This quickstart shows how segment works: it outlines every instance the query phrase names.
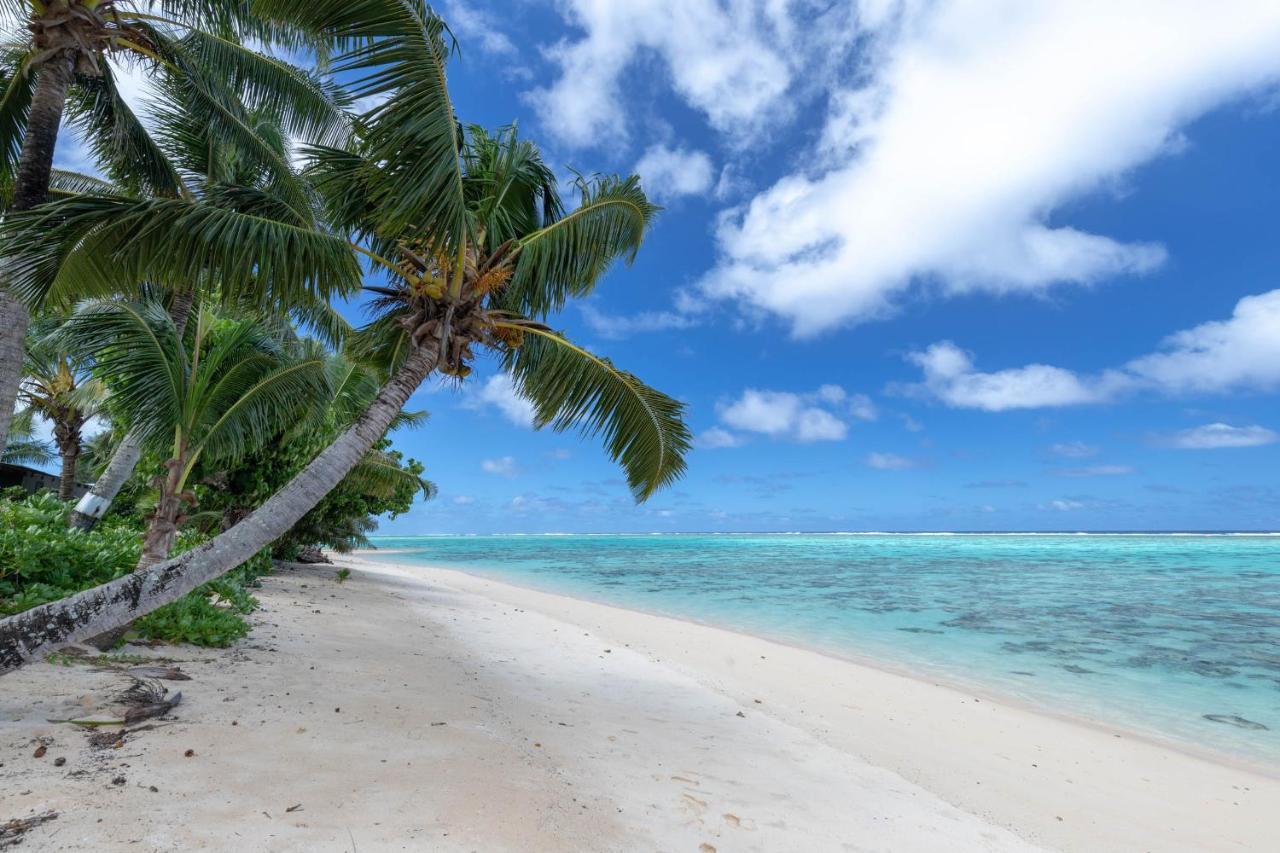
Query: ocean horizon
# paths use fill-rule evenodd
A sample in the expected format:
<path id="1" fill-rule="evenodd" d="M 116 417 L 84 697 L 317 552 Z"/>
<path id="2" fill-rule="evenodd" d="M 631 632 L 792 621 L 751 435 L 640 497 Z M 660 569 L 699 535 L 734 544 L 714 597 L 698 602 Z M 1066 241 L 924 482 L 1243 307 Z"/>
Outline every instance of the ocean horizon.
<path id="1" fill-rule="evenodd" d="M 1081 717 L 1178 746 L 1280 768 L 1280 607 L 1280 552 L 1274 531 L 906 532 L 832 531 L 755 533 L 503 534 L 379 536 L 373 542 L 389 559 L 457 569 L 552 592 L 709 624 L 1001 695 L 1047 711 Z"/>

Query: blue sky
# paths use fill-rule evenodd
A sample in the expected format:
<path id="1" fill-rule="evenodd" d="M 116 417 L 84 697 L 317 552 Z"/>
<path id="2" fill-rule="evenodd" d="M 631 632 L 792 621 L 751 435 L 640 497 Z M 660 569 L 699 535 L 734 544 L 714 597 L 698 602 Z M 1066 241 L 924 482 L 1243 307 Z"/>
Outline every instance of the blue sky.
<path id="1" fill-rule="evenodd" d="M 1092 3 L 695 0 L 452 2 L 440 6 L 463 45 L 450 79 L 462 120 L 496 127 L 516 120 L 559 170 L 640 172 L 647 190 L 666 207 L 634 266 L 612 271 L 589 303 L 567 309 L 556 325 L 685 403 L 698 443 L 681 484 L 638 507 L 597 443 L 528 427 L 528 409 L 488 363 L 465 389 L 432 385 L 409 404 L 432 413 L 427 427 L 395 435 L 396 446 L 424 462 L 440 497 L 382 525 L 381 533 L 601 531 L 1280 529 L 1280 240 L 1280 6 L 1272 3 Z"/>

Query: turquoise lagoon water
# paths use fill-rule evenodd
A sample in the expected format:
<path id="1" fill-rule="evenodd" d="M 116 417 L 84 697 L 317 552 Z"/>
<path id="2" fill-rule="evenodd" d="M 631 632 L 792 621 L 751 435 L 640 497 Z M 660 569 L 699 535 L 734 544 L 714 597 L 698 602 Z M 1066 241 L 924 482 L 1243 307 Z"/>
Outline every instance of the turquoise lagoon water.
<path id="1" fill-rule="evenodd" d="M 1232 754 L 1280 769 L 1280 535 L 957 535 L 795 535 L 441 536 L 374 539 L 389 559 L 456 568 L 519 584 L 726 627 L 855 658 L 868 658 L 1141 732 L 1146 735 Z"/>

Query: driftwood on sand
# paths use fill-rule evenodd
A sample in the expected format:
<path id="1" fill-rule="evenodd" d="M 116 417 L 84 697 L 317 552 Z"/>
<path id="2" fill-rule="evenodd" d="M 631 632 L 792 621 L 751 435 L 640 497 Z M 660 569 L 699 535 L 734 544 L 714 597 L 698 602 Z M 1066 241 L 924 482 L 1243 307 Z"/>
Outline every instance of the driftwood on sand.
<path id="1" fill-rule="evenodd" d="M 0 825 L 0 849 L 16 846 L 22 842 L 22 836 L 31 829 L 42 824 L 56 819 L 59 814 L 55 811 L 47 811 L 24 818 L 17 818 L 9 820 Z"/>

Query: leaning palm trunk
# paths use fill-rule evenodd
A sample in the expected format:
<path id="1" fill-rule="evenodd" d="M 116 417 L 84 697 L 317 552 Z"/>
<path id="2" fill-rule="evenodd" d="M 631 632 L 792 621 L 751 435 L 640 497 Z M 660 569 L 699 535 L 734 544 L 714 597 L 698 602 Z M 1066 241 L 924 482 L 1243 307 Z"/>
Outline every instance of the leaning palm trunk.
<path id="1" fill-rule="evenodd" d="M 17 668 L 29 660 L 57 648 L 114 629 L 176 599 L 236 567 L 285 533 L 350 472 L 385 432 L 406 401 L 437 365 L 439 348 L 433 342 L 412 351 L 404 363 L 357 421 L 286 485 L 240 523 L 202 545 L 173 558 L 73 596 L 0 620 L 0 674 Z"/>
<path id="2" fill-rule="evenodd" d="M 48 191 L 55 147 L 67 94 L 74 75 L 75 56 L 69 51 L 51 59 L 40 67 L 14 184 L 11 210 L 27 210 L 45 201 Z M 0 280 L 0 448 L 5 446 L 21 378 L 24 342 L 30 319 L 29 312 L 24 304 L 3 290 L 4 284 Z"/>
<path id="3" fill-rule="evenodd" d="M 121 441 L 105 470 L 92 487 L 80 500 L 71 514 L 69 524 L 74 527 L 86 531 L 91 530 L 107 511 L 123 486 L 131 476 L 142 455 L 142 435 L 137 430 L 130 430 Z"/>
<path id="4" fill-rule="evenodd" d="M 70 527 L 86 531 L 91 530 L 110 508 L 120 491 L 131 476 L 142 456 L 143 436 L 138 429 L 129 429 L 113 454 L 106 468 L 86 494 L 82 496 L 67 520 Z M 170 311 L 178 338 L 182 338 L 194 304 L 194 290 L 180 291 L 174 293 Z"/>

